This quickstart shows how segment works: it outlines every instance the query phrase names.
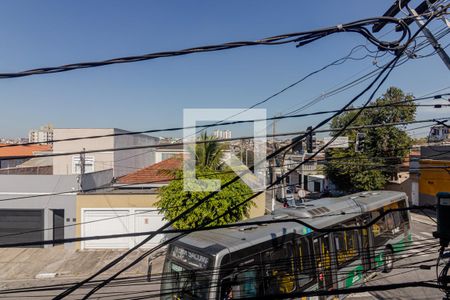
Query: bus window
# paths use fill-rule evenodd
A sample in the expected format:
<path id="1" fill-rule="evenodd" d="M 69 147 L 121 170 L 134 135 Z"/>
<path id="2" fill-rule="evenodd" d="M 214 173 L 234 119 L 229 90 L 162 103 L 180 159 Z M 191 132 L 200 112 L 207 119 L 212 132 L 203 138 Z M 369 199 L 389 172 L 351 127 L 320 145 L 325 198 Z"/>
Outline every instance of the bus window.
<path id="1" fill-rule="evenodd" d="M 299 286 L 301 287 L 307 284 L 313 280 L 314 269 L 313 271 L 314 264 L 312 263 L 313 259 L 310 246 L 309 239 L 305 237 L 303 237 L 297 240 L 299 253 L 298 266 L 298 270 L 297 274 L 298 276 Z"/>
<path id="2" fill-rule="evenodd" d="M 331 264 L 330 250 L 329 239 L 329 235 L 324 235 L 313 240 L 316 263 L 316 269 L 318 277 L 319 289 L 324 289 L 329 290 L 333 285 L 332 281 Z"/>
<path id="3" fill-rule="evenodd" d="M 342 231 L 334 233 L 334 237 L 336 253 L 336 259 L 339 267 L 347 263 L 355 259 L 359 255 L 358 232 L 357 230 L 351 230 L 349 231 Z M 354 224 L 349 225 L 353 226 Z"/>
<path id="4" fill-rule="evenodd" d="M 387 222 L 386 224 L 385 216 L 382 217 L 376 221 L 376 223 L 371 226 L 371 228 L 374 238 L 374 242 L 375 246 L 378 246 L 384 244 L 390 237 L 390 232 L 387 227 Z M 377 211 L 373 211 L 371 214 L 372 219 L 374 219 L 380 216 L 383 211 L 383 209 L 381 209 Z"/>
<path id="5" fill-rule="evenodd" d="M 385 221 L 388 228 L 392 233 L 394 235 L 396 235 L 405 230 L 408 226 L 409 221 L 408 219 L 408 215 L 406 211 L 392 211 L 385 216 Z M 402 208 L 406 207 L 406 205 L 405 200 L 401 200 L 403 201 L 393 203 L 384 207 L 384 211 L 388 211 L 394 209 Z"/>
<path id="6" fill-rule="evenodd" d="M 294 261 L 292 249 L 293 249 L 291 242 L 270 250 L 263 253 L 263 258 L 265 266 L 265 284 L 266 294 L 271 295 L 271 294 L 288 293 L 293 292 L 296 287 L 295 278 Z"/>
<path id="7" fill-rule="evenodd" d="M 254 267 L 238 271 L 234 273 L 230 276 L 222 280 L 221 287 L 221 299 L 227 300 L 230 299 L 234 299 L 250 297 L 256 297 L 261 295 L 260 283 L 260 279 L 258 275 L 258 270 Z"/>
<path id="8" fill-rule="evenodd" d="M 257 297 L 263 295 L 263 287 L 261 277 L 261 272 L 260 253 L 248 256 L 239 261 L 235 261 L 221 266 L 223 272 L 221 276 L 223 278 L 220 282 L 221 292 L 220 291 L 221 299 L 233 299 L 249 297 Z"/>
<path id="9" fill-rule="evenodd" d="M 162 289 L 167 294 L 160 299 L 173 299 L 173 295 L 177 295 L 183 299 L 198 298 L 207 298 L 207 294 L 209 286 L 209 281 L 208 277 L 204 275 L 204 271 L 200 270 L 190 270 L 178 263 L 169 260 L 165 262 Z"/>
<path id="10" fill-rule="evenodd" d="M 394 217 L 396 225 L 396 227 L 399 227 L 401 231 L 402 230 L 409 228 L 409 222 L 408 213 L 405 209 L 404 211 L 399 211 L 395 212 Z M 407 201 L 403 200 L 397 203 L 399 208 L 406 208 L 406 202 Z"/>

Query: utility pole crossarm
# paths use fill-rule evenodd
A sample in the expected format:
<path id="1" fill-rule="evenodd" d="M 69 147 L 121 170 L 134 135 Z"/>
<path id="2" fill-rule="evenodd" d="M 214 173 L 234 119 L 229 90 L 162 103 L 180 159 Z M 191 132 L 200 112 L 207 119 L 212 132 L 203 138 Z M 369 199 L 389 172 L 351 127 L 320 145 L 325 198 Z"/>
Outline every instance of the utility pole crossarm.
<path id="1" fill-rule="evenodd" d="M 450 58 L 441 46 L 437 40 L 428 28 L 424 27 L 423 28 L 423 32 L 432 46 L 438 54 L 449 70 L 450 70 Z M 411 15 L 416 16 L 415 21 L 419 27 L 422 27 L 424 24 L 423 20 L 415 10 L 409 7 L 408 8 L 408 9 L 411 14 Z"/>

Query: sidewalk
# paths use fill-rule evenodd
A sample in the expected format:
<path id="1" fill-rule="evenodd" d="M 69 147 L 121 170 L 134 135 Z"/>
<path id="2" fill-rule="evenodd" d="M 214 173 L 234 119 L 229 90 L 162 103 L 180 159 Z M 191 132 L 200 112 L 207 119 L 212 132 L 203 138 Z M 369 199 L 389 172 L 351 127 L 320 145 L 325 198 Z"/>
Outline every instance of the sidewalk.
<path id="1" fill-rule="evenodd" d="M 437 223 L 435 215 L 436 214 L 430 213 L 427 211 L 428 216 L 424 215 L 426 214 L 418 213 L 414 212 L 413 214 L 411 211 L 410 216 L 411 214 L 411 220 L 417 222 L 423 223 L 429 225 L 433 225 L 433 226 L 437 224 L 436 221 Z"/>
<path id="2" fill-rule="evenodd" d="M 66 277 L 83 277 L 91 274 L 98 270 L 125 252 L 125 250 L 112 250 L 82 251 L 65 249 L 61 247 L 54 247 L 52 248 L 10 248 L 0 249 L 0 282 L 15 280 L 20 280 L 41 278 Z M 141 250 L 132 253 L 121 262 L 104 273 L 111 275 L 141 255 L 145 251 Z M 144 259 L 134 267 L 124 273 L 124 275 L 146 275 L 148 259 Z"/>

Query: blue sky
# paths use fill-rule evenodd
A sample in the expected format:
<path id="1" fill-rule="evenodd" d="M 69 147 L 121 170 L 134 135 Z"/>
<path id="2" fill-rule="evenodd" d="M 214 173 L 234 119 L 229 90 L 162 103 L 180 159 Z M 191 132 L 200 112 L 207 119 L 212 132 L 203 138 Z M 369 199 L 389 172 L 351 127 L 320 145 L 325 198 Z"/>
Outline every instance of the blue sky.
<path id="1" fill-rule="evenodd" d="M 4 80 L 0 80 L 0 96 L 2 107 L 0 122 L 0 137 L 26 136 L 29 129 L 51 122 L 57 127 L 116 127 L 131 130 L 181 126 L 183 108 L 243 108 L 263 99 L 305 75 L 348 53 L 352 47 L 366 42 L 359 35 L 345 33 L 329 37 L 301 48 L 291 45 L 267 47 L 253 47 L 144 62 L 73 71 L 65 73 Z M 194 46 L 238 40 L 252 40 L 277 34 L 300 31 L 338 24 L 382 14 L 394 1 L 362 0 L 331 1 L 72 1 L 0 1 L 0 73 L 84 61 L 88 61 L 167 50 L 175 50 Z M 262 106 L 271 115 L 296 107 L 363 70 L 373 68 L 372 57 L 361 61 L 351 61 L 323 72 Z M 437 56 L 411 61 L 395 70 L 383 89 L 389 86 L 397 86 L 418 96 L 450 85 L 450 73 Z M 341 94 L 325 99 L 306 111 L 338 108 L 364 87 L 364 84 Z M 319 121 L 318 117 L 279 122 L 278 131 L 302 130 Z M 417 119 L 450 115 L 450 108 L 438 110 L 419 111 Z M 442 22 L 436 21 L 429 27 L 436 30 L 442 27 Z M 447 36 L 441 43 L 445 45 L 450 41 Z"/>

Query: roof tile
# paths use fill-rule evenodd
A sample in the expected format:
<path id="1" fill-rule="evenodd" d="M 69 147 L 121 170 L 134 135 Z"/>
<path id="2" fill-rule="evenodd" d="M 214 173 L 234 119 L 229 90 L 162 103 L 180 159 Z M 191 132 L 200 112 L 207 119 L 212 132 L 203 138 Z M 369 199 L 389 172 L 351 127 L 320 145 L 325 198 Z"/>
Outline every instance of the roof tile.
<path id="1" fill-rule="evenodd" d="M 155 164 L 149 166 L 132 173 L 123 176 L 118 179 L 118 183 L 125 184 L 135 184 L 158 183 L 164 183 L 173 180 L 175 177 L 175 171 L 182 169 L 182 156 L 180 155 L 175 156 Z"/>

